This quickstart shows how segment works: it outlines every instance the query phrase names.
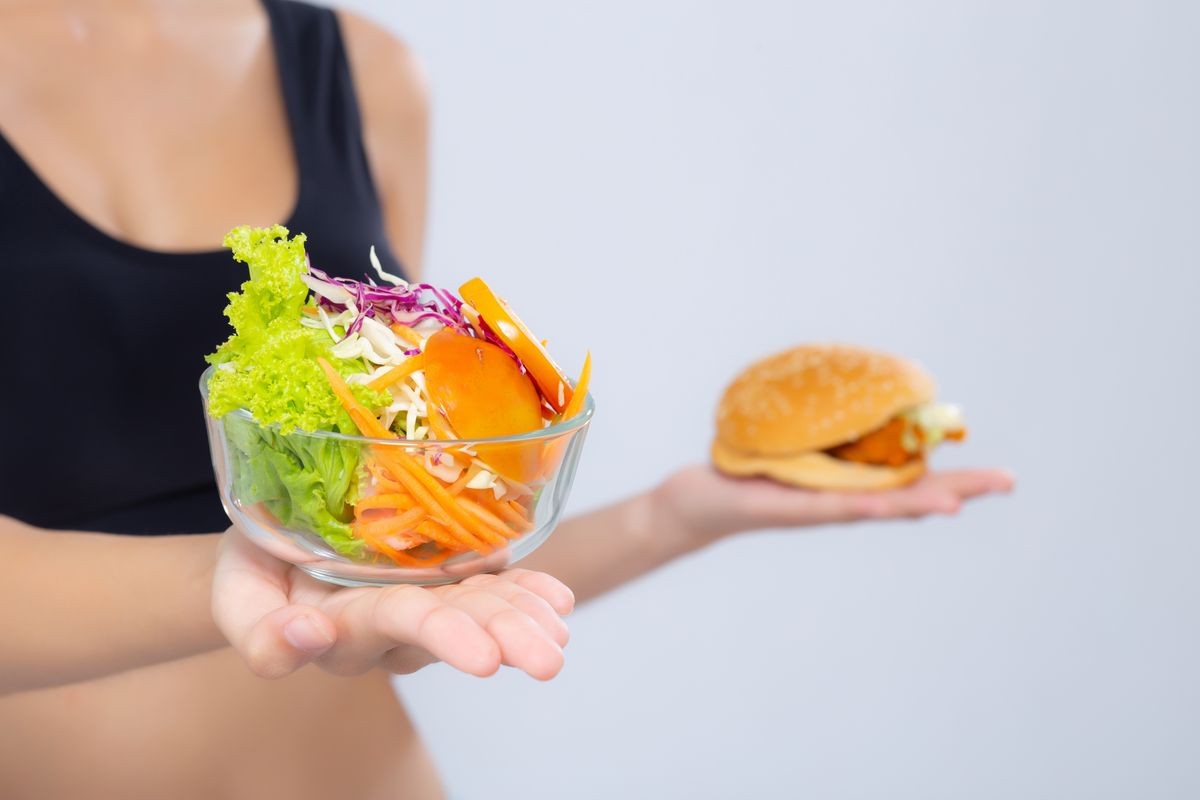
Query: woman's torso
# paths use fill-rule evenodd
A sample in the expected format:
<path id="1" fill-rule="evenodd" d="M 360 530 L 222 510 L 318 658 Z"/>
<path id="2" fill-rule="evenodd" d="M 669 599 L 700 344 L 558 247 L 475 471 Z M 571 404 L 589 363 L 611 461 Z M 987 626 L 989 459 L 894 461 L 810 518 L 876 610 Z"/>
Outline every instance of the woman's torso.
<path id="1" fill-rule="evenodd" d="M 382 672 L 355 679 L 340 678 L 309 668 L 281 681 L 264 681 L 251 675 L 232 650 L 223 651 L 129 672 L 90 682 L 0 698 L 0 796 L 8 800 L 45 800 L 49 798 L 120 798 L 124 800 L 243 800 L 343 798 L 355 800 L 441 797 L 439 782 L 428 754 Z"/>
<path id="2" fill-rule="evenodd" d="M 312 260 L 331 272 L 361 276 L 372 243 L 394 270 L 365 156 L 338 27 L 329 13 L 272 1 L 269 15 L 248 0 L 230 0 L 155 11 L 139 5 L 114 11 L 84 4 L 76 15 L 49 4 L 0 8 L 0 240 L 5 244 L 0 269 L 9 296 L 7 374 L 0 410 L 10 422 L 0 476 L 0 511 L 37 525 L 137 533 L 215 530 L 225 526 L 212 482 L 196 384 L 206 354 L 228 333 L 220 310 L 245 273 L 218 249 L 222 234 L 234 225 L 285 222 L 309 235 Z M 229 650 L 73 686 L 0 698 L 0 795 L 7 797 L 423 797 L 439 795 L 432 765 L 383 675 L 341 680 L 310 669 L 278 683 L 254 679 Z"/>

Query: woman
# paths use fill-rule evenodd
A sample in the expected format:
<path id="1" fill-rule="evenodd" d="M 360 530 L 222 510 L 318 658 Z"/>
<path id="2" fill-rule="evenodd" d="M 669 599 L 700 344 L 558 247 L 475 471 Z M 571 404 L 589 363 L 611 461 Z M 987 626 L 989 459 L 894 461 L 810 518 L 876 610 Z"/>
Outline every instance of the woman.
<path id="1" fill-rule="evenodd" d="M 309 234 L 313 261 L 330 271 L 359 276 L 367 246 L 377 244 L 385 267 L 415 279 L 420 270 L 426 198 L 427 101 L 420 70 L 402 44 L 363 18 L 275 0 L 131 1 L 0 0 L 0 228 L 9 312 L 1 412 L 9 424 L 0 469 L 0 531 L 4 555 L 0 602 L 0 795 L 5 798 L 439 797 L 439 778 L 387 680 L 438 659 L 482 677 L 507 664 L 544 679 L 559 671 L 570 606 L 738 530 L 954 512 L 967 498 L 1008 488 L 1010 479 L 996 470 L 932 474 L 912 489 L 867 496 L 810 493 L 723 479 L 705 467 L 689 468 L 628 501 L 571 519 L 520 569 L 440 588 L 338 589 L 318 584 L 257 550 L 227 526 L 215 495 L 194 386 L 203 355 L 227 333 L 215 310 L 244 275 L 214 244 L 234 224 L 285 222 Z"/>

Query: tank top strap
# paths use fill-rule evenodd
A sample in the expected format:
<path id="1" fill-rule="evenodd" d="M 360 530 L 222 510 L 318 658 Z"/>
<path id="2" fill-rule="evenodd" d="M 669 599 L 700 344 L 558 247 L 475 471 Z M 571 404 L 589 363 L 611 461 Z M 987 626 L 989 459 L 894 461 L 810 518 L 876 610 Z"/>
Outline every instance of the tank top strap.
<path id="1" fill-rule="evenodd" d="M 370 207 L 378 205 L 365 150 L 360 114 L 345 47 L 337 17 L 333 10 L 293 0 L 262 0 L 269 18 L 279 77 L 292 135 L 301 181 L 301 206 L 305 205 L 304 186 L 318 185 L 339 191 L 342 202 L 358 201 Z"/>

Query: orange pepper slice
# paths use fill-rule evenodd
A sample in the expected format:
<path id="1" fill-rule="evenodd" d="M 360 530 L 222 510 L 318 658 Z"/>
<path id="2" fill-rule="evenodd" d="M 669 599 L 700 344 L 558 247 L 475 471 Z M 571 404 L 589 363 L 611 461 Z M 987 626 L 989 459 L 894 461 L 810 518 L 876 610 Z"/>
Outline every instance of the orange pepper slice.
<path id="1" fill-rule="evenodd" d="M 476 277 L 463 284 L 460 288 L 461 297 L 474 308 L 493 331 L 516 355 L 524 365 L 543 395 L 556 411 L 561 412 L 572 397 L 572 389 L 565 374 L 550 356 L 543 344 L 529 329 L 504 300 L 495 293 L 482 278 Z"/>

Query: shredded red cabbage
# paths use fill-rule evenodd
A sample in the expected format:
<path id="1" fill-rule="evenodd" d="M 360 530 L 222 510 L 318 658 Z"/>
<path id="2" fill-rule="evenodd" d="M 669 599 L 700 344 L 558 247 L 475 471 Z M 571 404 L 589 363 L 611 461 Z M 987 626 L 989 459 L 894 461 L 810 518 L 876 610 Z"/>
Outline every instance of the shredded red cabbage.
<path id="1" fill-rule="evenodd" d="M 352 302 L 357 315 L 347 328 L 346 336 L 360 331 L 364 318 L 371 317 L 385 324 L 398 323 L 412 327 L 423 321 L 432 319 L 463 334 L 477 335 L 462 313 L 463 301 L 449 290 L 426 283 L 421 283 L 395 286 L 383 286 L 376 284 L 369 278 L 364 282 L 332 276 L 310 264 L 305 282 L 317 297 L 318 305 L 335 313 L 347 310 Z M 520 363 L 520 360 L 481 318 L 479 326 L 485 340 L 498 346 Z M 416 355 L 420 350 L 405 350 L 405 355 Z"/>

